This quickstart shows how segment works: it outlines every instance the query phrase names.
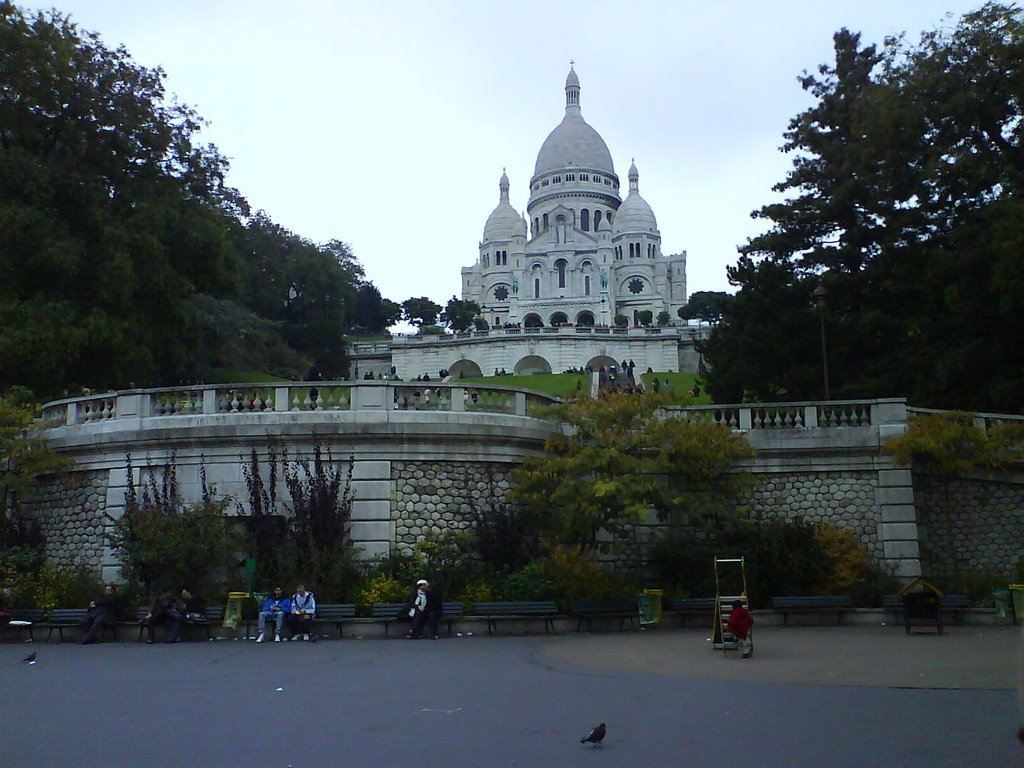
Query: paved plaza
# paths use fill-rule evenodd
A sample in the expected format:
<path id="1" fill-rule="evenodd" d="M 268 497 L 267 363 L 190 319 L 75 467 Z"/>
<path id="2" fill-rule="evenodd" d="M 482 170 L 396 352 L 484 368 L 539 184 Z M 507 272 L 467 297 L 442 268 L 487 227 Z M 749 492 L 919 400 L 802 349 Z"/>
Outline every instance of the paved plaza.
<path id="1" fill-rule="evenodd" d="M 906 635 L 898 627 L 854 627 L 762 628 L 755 636 L 755 657 L 748 661 L 710 649 L 706 630 L 662 628 L 653 631 L 504 637 L 468 636 L 437 641 L 361 640 L 268 644 L 226 640 L 177 644 L 0 644 L 0 766 L 294 766 L 687 766 L 1024 766 L 1024 751 L 1013 736 L 1018 718 L 1016 687 L 1017 632 L 1011 627 L 953 627 L 943 635 Z M 578 740 L 603 720 L 609 733 L 602 747 L 582 746 Z M 33 648 L 39 655 L 34 666 L 19 661 Z"/>

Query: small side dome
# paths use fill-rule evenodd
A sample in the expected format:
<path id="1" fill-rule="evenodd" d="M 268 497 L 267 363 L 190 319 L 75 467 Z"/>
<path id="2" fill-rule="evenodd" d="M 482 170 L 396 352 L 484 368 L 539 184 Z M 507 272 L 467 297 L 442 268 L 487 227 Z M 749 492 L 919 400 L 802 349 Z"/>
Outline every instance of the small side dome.
<path id="1" fill-rule="evenodd" d="M 511 205 L 509 201 L 509 180 L 504 170 L 499 183 L 500 195 L 500 201 L 488 218 L 484 228 L 483 238 L 484 242 L 508 240 L 516 236 L 526 236 L 526 223 Z"/>
<path id="2" fill-rule="evenodd" d="M 629 169 L 629 195 L 621 204 L 616 213 L 612 229 L 613 235 L 632 233 L 656 233 L 658 230 L 656 218 L 649 204 L 643 199 L 638 190 L 638 181 L 639 175 L 634 162 Z"/>

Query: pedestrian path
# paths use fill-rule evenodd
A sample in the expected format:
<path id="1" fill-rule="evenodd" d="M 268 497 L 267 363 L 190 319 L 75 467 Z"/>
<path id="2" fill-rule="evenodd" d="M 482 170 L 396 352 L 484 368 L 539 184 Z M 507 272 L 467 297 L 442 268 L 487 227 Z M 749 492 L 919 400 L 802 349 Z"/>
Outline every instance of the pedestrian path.
<path id="1" fill-rule="evenodd" d="M 602 633 L 560 636 L 543 647 L 540 654 L 560 663 L 607 671 L 676 676 L 686 678 L 825 685 L 842 685 L 897 688 L 1004 690 L 1016 689 L 1019 642 L 1018 629 L 1007 626 L 983 626 L 947 627 L 942 636 L 930 630 L 907 635 L 901 627 L 755 627 L 755 657 L 744 661 L 736 651 L 725 656 L 709 646 L 710 629 L 657 629 L 635 633 Z"/>

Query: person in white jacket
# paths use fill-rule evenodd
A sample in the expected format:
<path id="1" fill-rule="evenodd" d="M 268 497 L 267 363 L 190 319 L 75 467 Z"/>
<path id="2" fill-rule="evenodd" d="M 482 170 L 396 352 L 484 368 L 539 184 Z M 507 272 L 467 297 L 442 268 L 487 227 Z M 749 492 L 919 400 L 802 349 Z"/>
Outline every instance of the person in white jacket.
<path id="1" fill-rule="evenodd" d="M 313 620 L 316 612 L 316 604 L 314 594 L 306 589 L 303 584 L 299 584 L 291 600 L 291 610 L 288 617 L 289 626 L 292 633 L 292 640 L 310 640 L 312 631 Z M 315 642 L 315 633 L 312 636 Z"/>

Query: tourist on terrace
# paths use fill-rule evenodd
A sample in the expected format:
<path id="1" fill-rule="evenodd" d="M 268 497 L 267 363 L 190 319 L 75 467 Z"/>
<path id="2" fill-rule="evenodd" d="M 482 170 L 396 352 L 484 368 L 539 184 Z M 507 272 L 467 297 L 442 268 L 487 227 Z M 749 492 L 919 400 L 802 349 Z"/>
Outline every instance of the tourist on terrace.
<path id="1" fill-rule="evenodd" d="M 292 640 L 304 640 L 309 641 L 311 637 L 313 621 L 316 611 L 316 604 L 314 594 L 307 590 L 303 584 L 298 584 L 295 594 L 291 598 L 290 612 L 287 618 L 292 635 Z M 312 638 L 315 642 L 315 634 Z"/>
<path id="2" fill-rule="evenodd" d="M 264 641 L 266 624 L 268 620 L 273 621 L 275 625 L 274 642 L 280 642 L 285 618 L 291 611 L 291 599 L 284 596 L 282 587 L 278 586 L 274 588 L 273 594 L 267 597 L 262 605 L 258 620 L 258 634 L 256 642 L 260 643 Z"/>

